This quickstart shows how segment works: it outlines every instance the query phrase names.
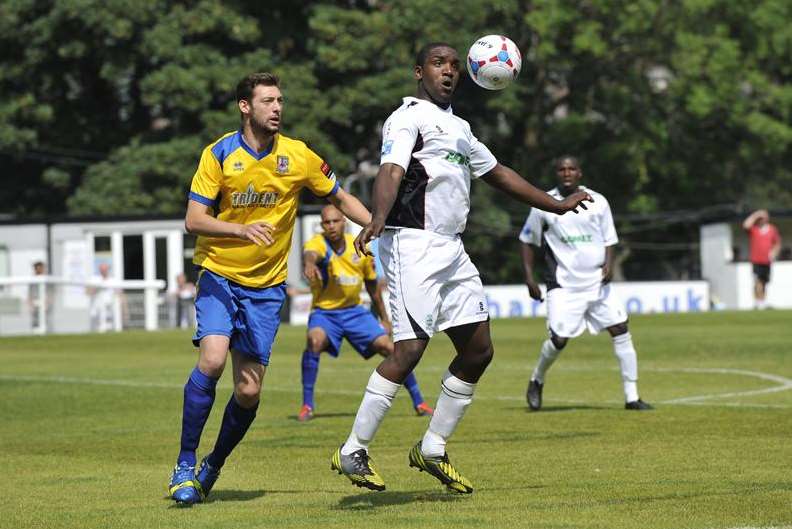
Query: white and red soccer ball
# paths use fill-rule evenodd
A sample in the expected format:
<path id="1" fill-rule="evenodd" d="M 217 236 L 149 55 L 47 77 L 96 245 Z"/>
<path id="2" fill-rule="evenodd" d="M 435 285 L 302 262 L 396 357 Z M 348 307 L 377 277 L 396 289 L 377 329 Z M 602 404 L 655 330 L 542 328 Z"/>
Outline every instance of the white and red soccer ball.
<path id="1" fill-rule="evenodd" d="M 467 57 L 467 69 L 474 82 L 485 89 L 492 90 L 500 90 L 509 85 L 519 75 L 522 60 L 520 52 L 514 42 L 505 36 L 497 35 L 489 35 L 477 39 L 470 48 Z"/>

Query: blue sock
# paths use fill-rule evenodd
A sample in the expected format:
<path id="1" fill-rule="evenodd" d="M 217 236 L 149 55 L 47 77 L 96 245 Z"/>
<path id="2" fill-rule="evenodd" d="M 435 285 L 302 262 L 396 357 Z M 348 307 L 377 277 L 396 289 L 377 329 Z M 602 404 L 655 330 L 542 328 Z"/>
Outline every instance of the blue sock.
<path id="1" fill-rule="evenodd" d="M 424 402 L 424 400 L 419 388 L 417 380 L 414 374 L 411 372 L 406 378 L 403 384 L 407 389 L 409 393 L 413 403 L 413 408 Z"/>
<path id="2" fill-rule="evenodd" d="M 314 409 L 314 388 L 318 373 L 320 355 L 305 350 L 302 357 L 302 375 L 303 397 L 303 403 Z"/>
<path id="3" fill-rule="evenodd" d="M 253 408 L 249 409 L 242 408 L 238 403 L 233 393 L 226 407 L 221 426 L 214 449 L 208 457 L 208 461 L 211 466 L 220 469 L 224 464 L 226 459 L 244 436 L 255 417 L 258 406 L 258 401 Z"/>
<path id="4" fill-rule="evenodd" d="M 202 431 L 209 416 L 215 397 L 215 390 L 218 379 L 210 377 L 202 373 L 196 365 L 184 387 L 183 415 L 181 439 L 181 449 L 176 463 L 185 462 L 192 466 L 197 462 L 195 453 L 199 444 Z"/>

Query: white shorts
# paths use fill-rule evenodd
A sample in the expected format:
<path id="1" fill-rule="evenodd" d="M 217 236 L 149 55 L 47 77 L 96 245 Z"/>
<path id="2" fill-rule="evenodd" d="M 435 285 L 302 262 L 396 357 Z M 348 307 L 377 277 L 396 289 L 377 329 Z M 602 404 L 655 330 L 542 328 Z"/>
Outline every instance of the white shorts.
<path id="1" fill-rule="evenodd" d="M 478 271 L 466 253 L 460 237 L 443 235 L 427 230 L 402 228 L 385 230 L 380 238 L 379 251 L 388 287 L 394 342 L 418 338 L 427 339 L 437 332 L 454 327 L 487 320 L 489 316 L 487 301 Z"/>
<path id="2" fill-rule="evenodd" d="M 627 314 L 624 306 L 609 283 L 586 289 L 555 288 L 547 292 L 548 327 L 555 335 L 565 338 L 572 338 L 580 335 L 587 327 L 591 334 L 595 334 L 604 329 L 627 321 Z"/>

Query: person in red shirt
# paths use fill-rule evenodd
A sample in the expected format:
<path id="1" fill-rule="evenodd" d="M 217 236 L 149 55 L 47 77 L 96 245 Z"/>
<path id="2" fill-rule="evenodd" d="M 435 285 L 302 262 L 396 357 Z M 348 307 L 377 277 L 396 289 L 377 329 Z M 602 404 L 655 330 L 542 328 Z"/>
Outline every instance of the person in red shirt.
<path id="1" fill-rule="evenodd" d="M 775 225 L 769 223 L 769 213 L 765 210 L 757 210 L 749 215 L 743 222 L 743 227 L 748 234 L 750 245 L 750 260 L 753 266 L 753 271 L 755 279 L 754 287 L 755 303 L 756 308 L 762 309 L 767 307 L 766 302 L 766 286 L 770 279 L 770 271 L 772 262 L 777 259 L 781 246 L 781 238 Z"/>

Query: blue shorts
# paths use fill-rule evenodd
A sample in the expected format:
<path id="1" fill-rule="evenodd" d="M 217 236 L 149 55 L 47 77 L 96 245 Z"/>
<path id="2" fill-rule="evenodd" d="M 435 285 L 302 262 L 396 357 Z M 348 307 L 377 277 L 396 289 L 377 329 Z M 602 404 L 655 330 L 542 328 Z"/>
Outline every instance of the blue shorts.
<path id="1" fill-rule="evenodd" d="M 327 352 L 336 358 L 340 351 L 342 339 L 346 338 L 356 351 L 367 359 L 373 356 L 375 352 L 370 350 L 370 346 L 378 337 L 388 334 L 371 312 L 362 305 L 332 310 L 314 309 L 309 316 L 308 329 L 319 327 L 325 331 L 329 344 Z"/>
<path id="2" fill-rule="evenodd" d="M 264 365 L 268 365 L 272 347 L 280 322 L 280 312 L 286 296 L 286 288 L 284 284 L 263 288 L 245 287 L 207 269 L 202 269 L 197 282 L 197 292 L 195 301 L 197 330 L 192 342 L 197 347 L 202 338 L 209 335 L 222 335 L 230 338 L 230 348 L 251 357 Z"/>

